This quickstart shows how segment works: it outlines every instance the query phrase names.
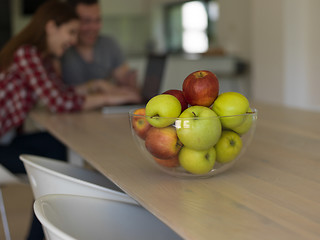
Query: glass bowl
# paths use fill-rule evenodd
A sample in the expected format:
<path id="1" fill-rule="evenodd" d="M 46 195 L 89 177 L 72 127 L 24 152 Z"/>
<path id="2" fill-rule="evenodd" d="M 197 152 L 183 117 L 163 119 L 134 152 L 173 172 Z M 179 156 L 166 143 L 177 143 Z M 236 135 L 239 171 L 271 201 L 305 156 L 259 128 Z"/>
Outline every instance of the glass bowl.
<path id="1" fill-rule="evenodd" d="M 145 109 L 134 109 L 129 112 L 129 119 L 132 135 L 136 144 L 146 158 L 157 166 L 161 170 L 166 173 L 177 177 L 192 178 L 207 178 L 223 172 L 227 170 L 237 162 L 250 144 L 255 131 L 257 116 L 257 110 L 253 108 L 247 114 L 228 116 L 194 117 L 186 118 L 166 118 L 145 116 Z M 152 118 L 158 121 L 171 122 L 170 125 L 163 127 L 153 127 L 149 122 Z"/>

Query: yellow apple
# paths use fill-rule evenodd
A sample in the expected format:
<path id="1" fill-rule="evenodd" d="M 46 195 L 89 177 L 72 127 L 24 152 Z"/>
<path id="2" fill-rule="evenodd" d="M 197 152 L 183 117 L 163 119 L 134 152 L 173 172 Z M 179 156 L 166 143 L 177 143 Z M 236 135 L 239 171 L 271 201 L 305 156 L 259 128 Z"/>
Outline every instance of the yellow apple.
<path id="1" fill-rule="evenodd" d="M 175 96 L 167 94 L 161 94 L 154 97 L 149 100 L 146 106 L 146 114 L 148 122 L 153 126 L 159 128 L 168 126 L 175 122 L 176 118 L 180 115 L 181 111 L 181 106 L 180 102 Z"/>
<path id="2" fill-rule="evenodd" d="M 221 136 L 219 140 L 215 146 L 216 152 L 216 158 L 217 162 L 223 163 L 227 163 L 233 160 L 238 156 L 241 151 L 242 147 L 242 140 L 240 136 L 235 132 L 230 130 L 223 130 Z"/>
<path id="3" fill-rule="evenodd" d="M 219 116 L 221 116 L 220 121 L 221 119 L 221 123 L 224 128 L 232 129 L 237 126 L 241 125 L 245 118 L 242 116 L 236 116 L 238 115 L 245 114 L 247 111 L 249 107 L 249 102 L 245 96 L 239 93 L 235 92 L 226 92 L 221 94 L 220 94 L 214 102 L 212 106 L 212 110 Z"/>
<path id="4" fill-rule="evenodd" d="M 181 166 L 187 171 L 194 174 L 205 174 L 209 172 L 213 169 L 215 163 L 216 157 L 216 151 L 214 147 L 212 147 L 206 150 L 195 150 L 184 146 L 180 151 L 179 154 L 179 161 Z"/>
<path id="5" fill-rule="evenodd" d="M 250 114 L 251 111 L 252 113 L 252 109 L 250 107 L 247 112 L 248 112 L 248 114 L 244 117 L 244 121 L 240 125 L 233 128 L 232 130 L 233 130 L 239 134 L 240 136 L 248 132 L 250 129 L 252 125 L 253 118 L 253 114 Z"/>

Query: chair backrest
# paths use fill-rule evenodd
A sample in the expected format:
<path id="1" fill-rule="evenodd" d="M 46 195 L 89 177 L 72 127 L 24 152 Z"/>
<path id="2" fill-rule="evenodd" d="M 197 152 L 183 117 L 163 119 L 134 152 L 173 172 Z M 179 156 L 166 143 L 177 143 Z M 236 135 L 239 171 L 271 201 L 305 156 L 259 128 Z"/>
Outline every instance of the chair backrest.
<path id="1" fill-rule="evenodd" d="M 19 178 L 14 175 L 3 166 L 0 163 L 0 184 L 1 186 L 5 184 L 13 183 L 17 183 L 20 182 Z"/>
<path id="2" fill-rule="evenodd" d="M 26 169 L 29 180 L 35 199 L 48 194 L 69 194 L 89 196 L 114 200 L 124 201 L 129 203 L 138 204 L 138 203 L 126 194 L 106 177 L 96 172 L 56 160 L 32 155 L 21 155 L 20 158 L 23 162 Z"/>
<path id="3" fill-rule="evenodd" d="M 50 240 L 76 240 L 89 239 L 93 240 L 100 239 L 119 239 L 123 240 L 128 239 L 137 239 L 141 240 L 148 239 L 156 240 L 169 239 L 182 239 L 175 232 L 146 210 L 136 205 L 123 202 L 84 196 L 68 195 L 58 195 L 54 194 L 41 197 L 36 200 L 34 204 L 34 212 L 44 228 L 47 235 Z"/>

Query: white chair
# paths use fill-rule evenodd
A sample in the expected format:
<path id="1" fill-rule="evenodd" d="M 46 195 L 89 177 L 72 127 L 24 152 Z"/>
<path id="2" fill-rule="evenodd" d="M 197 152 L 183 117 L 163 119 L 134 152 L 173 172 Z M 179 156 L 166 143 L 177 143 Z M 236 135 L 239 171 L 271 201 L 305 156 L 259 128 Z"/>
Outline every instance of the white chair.
<path id="1" fill-rule="evenodd" d="M 21 155 L 20 158 L 23 162 L 26 169 L 29 180 L 35 199 L 48 194 L 69 194 L 89 196 L 122 201 L 135 204 L 139 204 L 126 194 L 106 177 L 96 172 L 77 166 L 72 165 L 68 163 L 34 155 Z"/>
<path id="2" fill-rule="evenodd" d="M 19 177 L 13 174 L 0 164 L 0 205 L 1 217 L 3 225 L 4 232 L 6 240 L 10 240 L 11 238 L 8 222 L 5 208 L 2 191 L 1 187 L 5 185 L 10 184 L 24 183 L 26 182 L 25 179 L 26 176 L 21 175 L 21 177 Z"/>
<path id="3" fill-rule="evenodd" d="M 124 202 L 85 196 L 67 195 L 60 195 L 54 194 L 44 196 L 37 199 L 34 204 L 34 212 L 41 223 L 47 236 L 47 240 L 98 240 L 103 239 L 118 240 L 124 240 L 128 239 L 133 240 L 158 240 L 169 239 L 167 240 L 182 239 L 176 233 L 145 209 L 134 204 L 129 204 Z"/>

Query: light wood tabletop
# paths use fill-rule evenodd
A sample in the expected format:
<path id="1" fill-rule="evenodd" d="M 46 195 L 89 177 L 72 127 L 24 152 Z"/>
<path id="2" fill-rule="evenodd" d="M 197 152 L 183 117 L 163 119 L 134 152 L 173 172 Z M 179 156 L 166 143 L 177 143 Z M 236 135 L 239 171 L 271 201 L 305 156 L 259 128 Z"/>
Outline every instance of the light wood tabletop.
<path id="1" fill-rule="evenodd" d="M 132 138 L 127 114 L 104 115 L 97 111 L 69 114 L 52 114 L 41 111 L 35 111 L 31 113 L 31 118 L 49 131 L 115 183 L 143 206 L 175 231 L 185 239 L 247 239 L 320 239 L 320 113 L 310 112 L 286 107 L 263 104 L 255 104 L 258 111 L 258 120 L 255 134 L 252 142 L 247 151 L 235 165 L 228 171 L 207 179 L 183 179 L 165 174 L 143 157 Z"/>

